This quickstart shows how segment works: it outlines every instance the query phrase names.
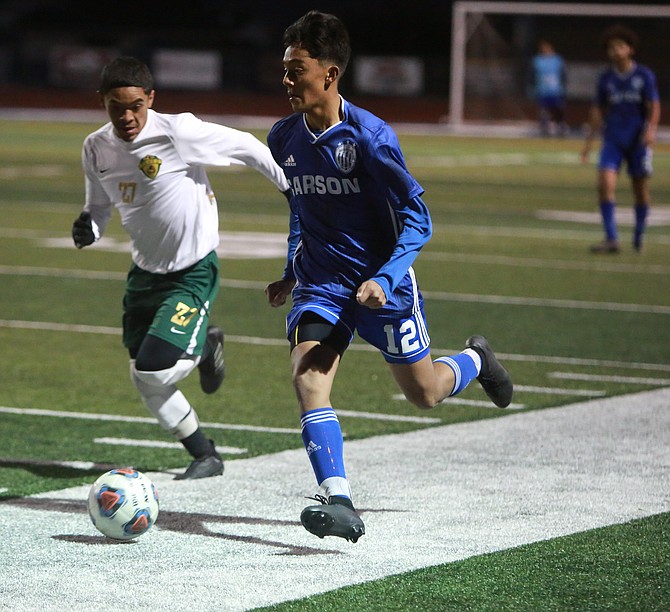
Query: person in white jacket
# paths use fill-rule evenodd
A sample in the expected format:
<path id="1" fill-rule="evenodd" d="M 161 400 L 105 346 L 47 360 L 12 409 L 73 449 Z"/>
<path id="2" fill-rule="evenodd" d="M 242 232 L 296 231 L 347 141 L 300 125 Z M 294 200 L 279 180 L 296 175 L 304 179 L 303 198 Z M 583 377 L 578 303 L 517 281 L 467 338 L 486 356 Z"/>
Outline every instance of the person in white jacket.
<path id="1" fill-rule="evenodd" d="M 132 260 L 123 301 L 123 342 L 130 354 L 130 376 L 145 405 L 162 427 L 174 435 L 193 458 L 179 479 L 201 478 L 223 474 L 223 461 L 214 444 L 202 431 L 194 409 L 176 385 L 198 367 L 202 391 L 214 394 L 224 379 L 223 330 L 207 324 L 220 283 L 216 249 L 219 242 L 217 202 L 206 174 L 206 166 L 246 165 L 260 172 L 288 197 L 289 184 L 265 145 L 249 133 L 201 120 L 190 113 L 164 114 L 152 110 L 155 94 L 150 68 L 134 57 L 120 57 L 107 64 L 102 71 L 99 95 L 110 121 L 88 136 L 83 143 L 82 161 L 85 178 L 85 206 L 71 229 L 77 249 L 93 244 L 103 233 L 115 207 L 132 242 Z"/>

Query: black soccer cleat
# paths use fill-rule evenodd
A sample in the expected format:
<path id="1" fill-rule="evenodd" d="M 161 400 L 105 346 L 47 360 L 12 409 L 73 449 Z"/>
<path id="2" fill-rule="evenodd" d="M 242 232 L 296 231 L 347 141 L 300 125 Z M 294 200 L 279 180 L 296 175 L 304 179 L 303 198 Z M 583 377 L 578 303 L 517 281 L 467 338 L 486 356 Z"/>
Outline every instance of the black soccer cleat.
<path id="1" fill-rule="evenodd" d="M 224 356 L 223 358 L 224 335 L 223 331 L 217 327 L 212 326 L 207 329 L 206 344 L 204 354 L 207 356 L 201 360 L 198 366 L 200 377 L 200 386 L 205 393 L 211 394 L 217 391 L 223 382 L 225 375 Z"/>
<path id="2" fill-rule="evenodd" d="M 303 525 L 309 532 L 321 538 L 328 536 L 338 536 L 354 543 L 365 533 L 364 524 L 356 512 L 351 501 L 347 497 L 335 496 L 329 497 L 327 502 L 325 497 L 318 495 L 314 498 L 322 504 L 309 506 L 302 511 L 300 518 Z"/>
<path id="3" fill-rule="evenodd" d="M 184 473 L 175 476 L 175 480 L 198 479 L 222 475 L 224 470 L 224 464 L 223 460 L 215 448 L 214 442 L 210 440 L 212 448 L 212 454 L 197 458 L 193 460 Z"/>
<path id="4" fill-rule="evenodd" d="M 496 406 L 502 408 L 506 407 L 511 403 L 513 394 L 513 384 L 510 376 L 506 369 L 500 364 L 486 338 L 478 335 L 473 335 L 466 340 L 465 347 L 477 351 L 482 361 L 480 373 L 477 378 L 483 389 Z"/>
<path id="5" fill-rule="evenodd" d="M 617 240 L 610 240 L 608 239 L 596 244 L 590 246 L 589 250 L 593 254 L 615 254 L 619 253 L 620 249 L 619 244 Z"/>

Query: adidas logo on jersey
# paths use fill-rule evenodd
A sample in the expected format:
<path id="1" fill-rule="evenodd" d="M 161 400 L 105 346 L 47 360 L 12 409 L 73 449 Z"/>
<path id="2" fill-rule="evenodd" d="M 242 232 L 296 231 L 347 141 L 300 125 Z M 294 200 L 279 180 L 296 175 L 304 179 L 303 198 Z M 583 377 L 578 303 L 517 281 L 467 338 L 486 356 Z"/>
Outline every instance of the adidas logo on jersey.
<path id="1" fill-rule="evenodd" d="M 309 444 L 307 445 L 306 449 L 308 456 L 322 448 L 320 445 L 316 445 L 313 441 L 310 440 Z"/>
<path id="2" fill-rule="evenodd" d="M 286 167 L 294 167 L 297 165 L 294 158 L 292 154 L 282 163 Z"/>

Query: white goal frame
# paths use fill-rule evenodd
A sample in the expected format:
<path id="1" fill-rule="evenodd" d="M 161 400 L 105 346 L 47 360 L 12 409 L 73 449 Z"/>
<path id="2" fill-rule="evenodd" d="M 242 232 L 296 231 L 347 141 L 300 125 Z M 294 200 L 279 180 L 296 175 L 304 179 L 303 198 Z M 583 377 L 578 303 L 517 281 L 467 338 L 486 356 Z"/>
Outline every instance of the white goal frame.
<path id="1" fill-rule="evenodd" d="M 455 132 L 464 126 L 465 66 L 467 35 L 467 16 L 473 14 L 503 14 L 536 15 L 611 17 L 670 17 L 670 5 L 621 4 L 617 5 L 596 4 L 521 2 L 469 1 L 459 0 L 454 3 L 452 13 L 452 37 L 449 100 L 449 124 Z"/>

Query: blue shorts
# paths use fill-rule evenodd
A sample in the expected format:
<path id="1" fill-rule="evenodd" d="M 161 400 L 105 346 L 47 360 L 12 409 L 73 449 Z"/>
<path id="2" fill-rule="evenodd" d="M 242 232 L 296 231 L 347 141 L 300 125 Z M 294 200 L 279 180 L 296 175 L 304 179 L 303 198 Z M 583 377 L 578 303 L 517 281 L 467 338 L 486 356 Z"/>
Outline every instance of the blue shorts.
<path id="1" fill-rule="evenodd" d="M 558 110 L 563 109 L 565 105 L 564 98 L 558 95 L 540 95 L 537 99 L 538 104 L 541 108 L 549 110 Z"/>
<path id="2" fill-rule="evenodd" d="M 359 305 L 349 291 L 329 291 L 322 287 L 309 288 L 298 284 L 293 292 L 293 307 L 287 316 L 287 337 L 290 339 L 302 314 L 306 312 L 313 312 L 337 327 L 352 340 L 355 332 L 364 340 L 379 350 L 388 363 L 408 364 L 418 361 L 430 353 L 430 342 L 423 307 L 423 300 L 412 270 L 403 279 L 401 285 L 383 308 L 373 309 Z M 402 299 L 392 299 L 398 295 L 405 294 Z"/>
<path id="3" fill-rule="evenodd" d="M 629 148 L 625 148 L 611 141 L 604 141 L 601 150 L 598 168 L 601 170 L 610 170 L 618 172 L 624 160 L 627 165 L 627 169 L 629 176 L 636 178 L 647 177 L 652 175 L 652 152 L 651 148 L 641 144 Z"/>

